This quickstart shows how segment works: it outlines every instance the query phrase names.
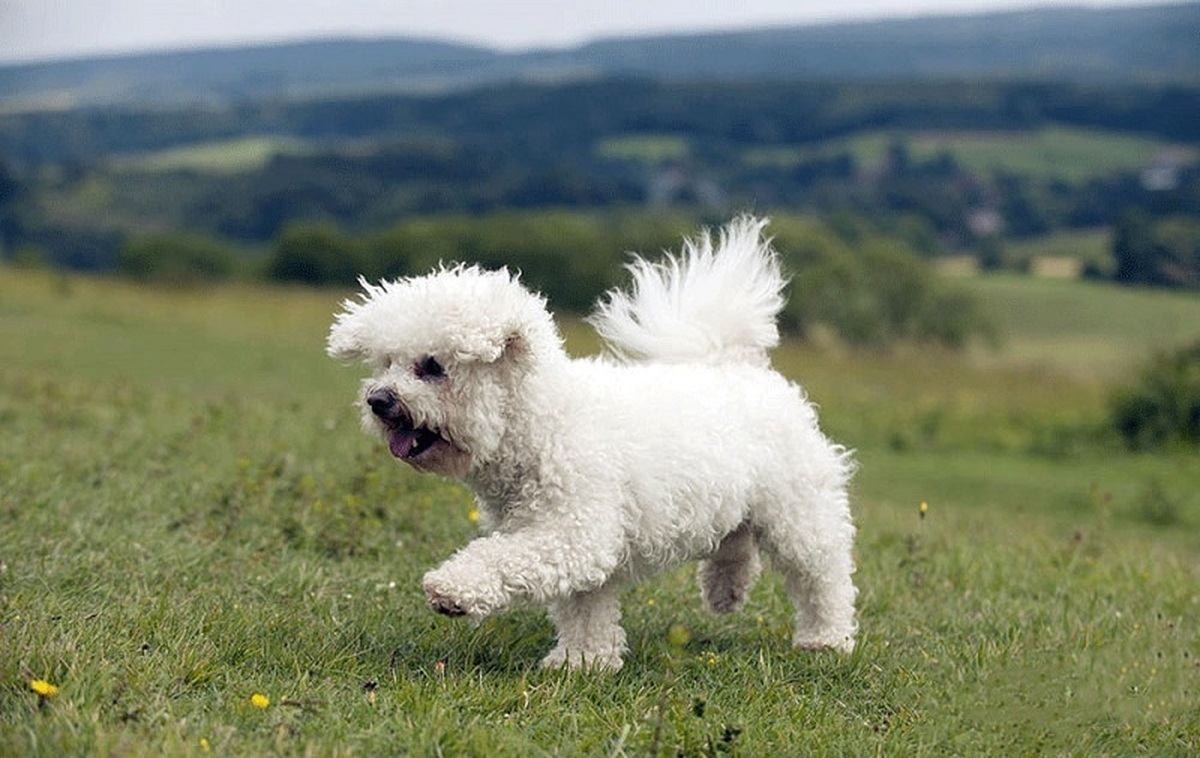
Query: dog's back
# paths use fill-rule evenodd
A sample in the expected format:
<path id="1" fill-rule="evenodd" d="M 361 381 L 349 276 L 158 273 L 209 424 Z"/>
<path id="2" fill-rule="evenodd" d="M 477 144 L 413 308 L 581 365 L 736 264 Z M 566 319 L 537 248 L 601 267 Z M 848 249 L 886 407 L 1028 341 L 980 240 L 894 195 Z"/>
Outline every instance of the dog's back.
<path id="1" fill-rule="evenodd" d="M 589 320 L 616 355 L 624 359 L 667 362 L 734 363 L 767 364 L 767 352 L 779 343 L 776 319 L 785 302 L 782 292 L 785 285 L 776 253 L 761 233 L 768 221 L 743 215 L 721 230 L 715 245 L 711 234 L 705 231 L 698 238 L 686 241 L 682 253 L 655 264 L 638 257 L 628 267 L 634 277 L 630 291 L 611 290 Z"/>

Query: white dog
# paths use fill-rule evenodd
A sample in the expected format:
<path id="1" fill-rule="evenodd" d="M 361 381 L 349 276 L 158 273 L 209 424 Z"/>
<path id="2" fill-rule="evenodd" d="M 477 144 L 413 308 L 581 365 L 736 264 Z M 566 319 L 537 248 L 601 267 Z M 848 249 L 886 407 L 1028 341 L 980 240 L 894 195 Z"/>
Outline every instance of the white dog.
<path id="1" fill-rule="evenodd" d="M 848 506 L 849 454 L 820 433 L 815 411 L 799 388 L 769 368 L 768 351 L 779 342 L 775 319 L 784 303 L 778 257 L 760 235 L 766 222 L 742 216 L 721 231 L 716 247 L 707 232 L 685 244 L 683 254 L 659 264 L 634 260 L 632 291 L 611 291 L 590 320 L 614 353 L 606 359 L 569 359 L 543 298 L 528 291 L 510 273 L 460 266 L 366 288 L 361 300 L 345 301 L 328 337 L 328 353 L 340 359 L 363 359 L 374 371 L 361 390 L 365 425 L 383 433 L 392 454 L 415 468 L 461 479 L 476 495 L 486 532 L 423 578 L 428 603 L 439 613 L 478 619 L 527 599 L 548 606 L 559 640 L 542 665 L 619 669 L 626 647 L 617 594 L 621 585 L 683 561 L 704 558 L 698 574 L 703 600 L 717 613 L 740 609 L 760 571 L 759 548 L 770 556 L 796 609 L 795 645 L 805 649 L 854 649 L 853 527 Z"/>

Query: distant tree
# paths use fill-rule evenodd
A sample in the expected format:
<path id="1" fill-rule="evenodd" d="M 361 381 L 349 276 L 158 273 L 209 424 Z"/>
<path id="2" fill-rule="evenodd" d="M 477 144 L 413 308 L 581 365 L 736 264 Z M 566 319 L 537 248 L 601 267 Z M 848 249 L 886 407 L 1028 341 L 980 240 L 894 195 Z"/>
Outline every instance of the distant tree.
<path id="1" fill-rule="evenodd" d="M 1149 220 L 1145 215 L 1138 213 L 1126 213 L 1114 227 L 1113 242 L 1113 253 L 1115 264 L 1113 275 L 1114 281 L 1127 285 L 1155 283 L 1153 271 L 1155 255 Z"/>
<path id="2" fill-rule="evenodd" d="M 18 203 L 22 190 L 21 185 L 16 175 L 7 162 L 0 158 L 0 261 L 11 251 L 10 249 L 15 243 L 18 229 L 17 214 Z"/>
<path id="3" fill-rule="evenodd" d="M 117 271 L 121 274 L 138 280 L 172 284 L 185 284 L 226 279 L 231 276 L 235 268 L 236 257 L 228 247 L 214 240 L 198 236 L 165 234 L 139 238 L 127 242 L 120 251 L 117 262 Z"/>
<path id="4" fill-rule="evenodd" d="M 0 210 L 4 209 L 11 205 L 16 201 L 20 187 L 20 185 L 14 172 L 9 165 L 7 161 L 0 159 Z"/>
<path id="5" fill-rule="evenodd" d="M 364 239 L 364 272 L 370 277 L 388 277 L 423 274 L 440 261 L 475 263 L 491 268 L 505 267 L 520 272 L 524 283 L 548 296 L 555 308 L 580 312 L 588 310 L 598 296 L 618 281 L 627 250 L 639 250 L 652 257 L 660 250 L 678 247 L 682 235 L 695 229 L 695 219 L 664 213 L 649 214 L 627 213 L 607 214 L 556 210 L 552 211 L 506 211 L 479 216 L 449 215 L 415 218 Z"/>
<path id="6" fill-rule="evenodd" d="M 784 222 L 777 229 L 776 243 L 791 274 L 791 292 L 783 323 L 806 338 L 825 328 L 852 345 L 883 346 L 900 342 L 933 342 L 957 349 L 976 338 L 991 339 L 994 333 L 982 310 L 969 294 L 945 287 L 931 266 L 898 240 L 876 236 L 860 237 L 851 245 L 817 222 Z"/>
<path id="7" fill-rule="evenodd" d="M 913 164 L 908 144 L 900 140 L 895 140 L 888 145 L 885 165 L 888 172 L 897 176 L 907 175 L 912 169 Z"/>
<path id="8" fill-rule="evenodd" d="M 1001 199 L 1001 211 L 1003 216 L 1005 232 L 1015 237 L 1031 237 L 1047 233 L 1054 226 L 1054 220 L 1049 217 L 1050 209 L 1048 203 L 1031 181 L 1006 172 L 998 172 L 994 180 Z"/>
<path id="9" fill-rule="evenodd" d="M 1112 423 L 1129 446 L 1135 449 L 1150 449 L 1178 443 L 1200 448 L 1200 341 L 1171 353 L 1160 355 L 1153 359 L 1133 385 L 1116 390 L 1110 401 Z"/>
<path id="10" fill-rule="evenodd" d="M 332 225 L 304 223 L 291 225 L 284 229 L 276 244 L 266 270 L 268 278 L 278 281 L 292 282 L 316 285 L 353 283 L 366 267 L 361 243 L 342 237 Z"/>
<path id="11" fill-rule="evenodd" d="M 49 262 L 45 251 L 38 247 L 31 245 L 22 245 L 11 252 L 9 259 L 12 264 L 18 268 L 31 269 L 43 269 L 49 267 Z"/>
<path id="12" fill-rule="evenodd" d="M 1153 231 L 1159 254 L 1157 269 L 1160 276 L 1168 286 L 1192 289 L 1200 289 L 1200 219 L 1188 216 L 1172 216 L 1158 221 L 1154 224 Z"/>
<path id="13" fill-rule="evenodd" d="M 1194 219 L 1178 217 L 1154 221 L 1141 212 L 1131 212 L 1124 215 L 1115 226 L 1113 238 L 1113 253 L 1115 264 L 1113 279 L 1119 283 L 1129 285 L 1150 285 L 1183 288 L 1200 288 L 1200 223 Z"/>
<path id="14" fill-rule="evenodd" d="M 1004 269 L 1009 262 L 1009 258 L 1003 238 L 999 235 L 990 235 L 977 241 L 976 246 L 976 257 L 979 265 L 983 270 L 994 271 Z"/>

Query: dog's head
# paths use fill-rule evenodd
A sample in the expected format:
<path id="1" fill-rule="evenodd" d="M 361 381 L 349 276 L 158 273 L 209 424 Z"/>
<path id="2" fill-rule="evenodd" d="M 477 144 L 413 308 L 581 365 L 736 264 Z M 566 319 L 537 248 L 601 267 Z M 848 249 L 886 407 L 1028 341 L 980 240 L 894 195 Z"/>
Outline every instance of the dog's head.
<path id="1" fill-rule="evenodd" d="M 372 284 L 362 281 L 364 292 L 358 300 L 345 300 L 328 336 L 327 351 L 334 358 L 362 361 L 372 368 L 372 376 L 363 382 L 361 396 L 364 425 L 383 434 L 393 455 L 418 469 L 458 477 L 466 476 L 474 466 L 491 459 L 499 447 L 527 377 L 541 363 L 562 354 L 561 341 L 541 297 L 529 292 L 507 271 L 485 271 L 475 267 L 459 266 L 440 269 L 426 276 Z"/>

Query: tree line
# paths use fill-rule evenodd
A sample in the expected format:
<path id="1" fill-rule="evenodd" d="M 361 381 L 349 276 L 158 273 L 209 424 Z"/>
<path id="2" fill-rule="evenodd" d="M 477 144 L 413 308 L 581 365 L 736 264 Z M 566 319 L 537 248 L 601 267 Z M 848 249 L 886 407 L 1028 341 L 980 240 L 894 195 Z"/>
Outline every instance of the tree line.
<path id="1" fill-rule="evenodd" d="M 586 313 L 604 291 L 624 283 L 622 268 L 634 250 L 652 258 L 663 251 L 679 249 L 683 239 L 705 224 L 715 227 L 725 219 L 682 213 L 509 212 L 477 216 L 457 215 L 416 218 L 374 233 L 349 235 L 328 224 L 301 222 L 287 227 L 257 266 L 239 273 L 277 282 L 321 286 L 353 286 L 360 276 L 370 280 L 420 275 L 441 264 L 472 263 L 518 271 L 526 285 L 546 295 L 556 309 Z M 785 216 L 774 219 L 768 230 L 791 278 L 789 305 L 780 318 L 785 331 L 805 339 L 828 333 L 849 344 L 882 346 L 899 342 L 929 342 L 955 347 L 995 337 L 993 327 L 972 298 L 937 277 L 931 265 L 903 243 L 849 217 L 831 225 L 811 217 Z M 177 284 L 217 280 L 239 275 L 236 257 L 207 239 L 175 235 L 152 235 L 127 244 L 119 258 L 118 271 L 142 281 Z"/>
<path id="2" fill-rule="evenodd" d="M 1110 86 L 1032 81 L 846 81 L 671 82 L 619 77 L 554 85 L 512 83 L 438 95 L 386 95 L 296 100 L 266 99 L 219 107 L 190 106 L 172 109 L 118 107 L 0 114 L 0 154 L 19 162 L 91 161 L 104 157 L 257 134 L 284 135 L 327 142 L 351 139 L 389 139 L 401 134 L 446 138 L 465 144 L 499 143 L 523 158 L 588 153 L 597 138 L 607 134 L 637 132 L 689 134 L 714 148 L 751 144 L 804 144 L 876 129 L 1016 130 L 1055 124 L 1129 132 L 1188 142 L 1200 141 L 1200 86 L 1115 84 Z"/>

